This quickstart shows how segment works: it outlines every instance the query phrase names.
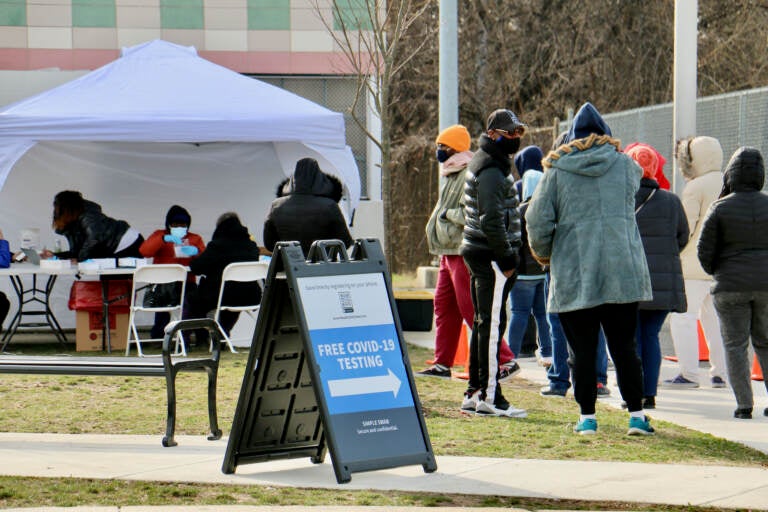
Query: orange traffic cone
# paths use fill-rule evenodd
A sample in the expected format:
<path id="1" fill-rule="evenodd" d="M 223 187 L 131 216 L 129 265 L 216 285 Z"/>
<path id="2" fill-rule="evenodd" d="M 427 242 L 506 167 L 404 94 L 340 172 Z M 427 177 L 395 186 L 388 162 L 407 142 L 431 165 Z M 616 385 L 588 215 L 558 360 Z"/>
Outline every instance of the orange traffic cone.
<path id="1" fill-rule="evenodd" d="M 753 359 L 752 371 L 751 376 L 752 380 L 759 381 L 763 381 L 764 379 L 761 367 L 756 355 L 755 355 Z"/>
<path id="2" fill-rule="evenodd" d="M 451 376 L 465 380 L 469 379 L 469 351 L 468 328 L 466 324 L 462 324 L 462 327 L 456 353 L 454 360 L 454 367 L 459 366 L 464 367 L 462 372 L 453 371 Z"/>
<path id="3" fill-rule="evenodd" d="M 709 361 L 709 351 L 704 332 L 700 321 L 697 321 L 698 344 L 699 346 L 699 361 Z"/>

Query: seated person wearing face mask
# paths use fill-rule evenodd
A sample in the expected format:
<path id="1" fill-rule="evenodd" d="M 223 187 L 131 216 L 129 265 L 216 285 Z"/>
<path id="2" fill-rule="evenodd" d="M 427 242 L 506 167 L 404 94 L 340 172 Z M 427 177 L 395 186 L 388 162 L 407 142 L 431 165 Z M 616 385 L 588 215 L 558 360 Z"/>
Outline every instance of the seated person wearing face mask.
<path id="1" fill-rule="evenodd" d="M 167 212 L 165 220 L 165 229 L 156 230 L 142 244 L 139 249 L 142 256 L 146 258 L 153 258 L 153 264 L 163 264 L 176 263 L 188 266 L 191 260 L 205 249 L 205 244 L 201 236 L 188 231 L 191 221 L 191 216 L 187 210 L 180 206 L 174 204 Z M 170 313 L 159 312 L 155 314 L 155 319 L 151 334 L 151 338 L 162 338 L 165 325 L 170 321 Z M 195 276 L 190 273 L 187 284 L 187 292 L 195 285 Z"/>

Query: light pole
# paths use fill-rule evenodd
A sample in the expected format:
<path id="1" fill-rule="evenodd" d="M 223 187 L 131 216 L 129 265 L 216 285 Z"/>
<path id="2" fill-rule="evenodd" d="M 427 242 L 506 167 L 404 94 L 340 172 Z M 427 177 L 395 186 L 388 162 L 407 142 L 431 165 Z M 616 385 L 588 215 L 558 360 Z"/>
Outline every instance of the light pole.
<path id="1" fill-rule="evenodd" d="M 697 0 L 675 0 L 674 67 L 673 78 L 674 82 L 673 103 L 673 149 L 677 140 L 696 134 L 697 71 L 697 34 L 698 4 Z M 682 191 L 684 184 L 684 180 L 673 157 L 673 166 L 672 187 L 674 192 L 679 195 Z"/>
<path id="2" fill-rule="evenodd" d="M 458 15 L 457 0 L 440 0 L 439 7 L 439 129 L 441 130 L 458 123 L 458 21 Z"/>

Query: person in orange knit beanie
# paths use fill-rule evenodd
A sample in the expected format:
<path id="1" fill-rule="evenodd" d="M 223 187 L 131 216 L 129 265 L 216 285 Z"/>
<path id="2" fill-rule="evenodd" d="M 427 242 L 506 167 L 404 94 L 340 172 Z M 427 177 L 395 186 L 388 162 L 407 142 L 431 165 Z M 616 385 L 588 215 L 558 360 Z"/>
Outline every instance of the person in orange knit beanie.
<path id="1" fill-rule="evenodd" d="M 441 180 L 438 200 L 426 226 L 426 234 L 430 253 L 440 258 L 439 269 L 434 299 L 435 327 L 435 351 L 434 364 L 416 375 L 450 378 L 464 321 L 471 327 L 474 320 L 474 310 L 469 289 L 470 277 L 463 259 L 458 253 L 462 237 L 464 221 L 463 209 L 460 203 L 464 185 L 464 170 L 474 154 L 470 151 L 471 139 L 468 129 L 462 125 L 453 125 L 441 131 L 436 139 L 436 158 L 440 164 L 439 169 Z M 508 378 L 514 371 L 510 366 L 513 356 L 507 342 L 502 342 L 500 358 L 502 364 L 501 372 Z"/>

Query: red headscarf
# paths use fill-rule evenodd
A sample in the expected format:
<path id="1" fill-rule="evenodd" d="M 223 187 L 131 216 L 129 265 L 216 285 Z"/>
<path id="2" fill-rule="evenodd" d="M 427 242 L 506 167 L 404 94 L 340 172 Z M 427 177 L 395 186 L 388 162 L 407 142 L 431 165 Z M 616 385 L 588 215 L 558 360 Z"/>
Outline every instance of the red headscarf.
<path id="1" fill-rule="evenodd" d="M 649 150 L 655 155 L 656 164 L 655 173 L 647 177 L 654 179 L 659 183 L 660 188 L 667 190 L 670 190 L 670 184 L 663 172 L 663 167 L 667 160 L 653 147 L 647 144 L 634 142 L 628 145 L 624 149 L 624 153 L 625 153 L 633 157 L 637 162 L 637 159 L 630 153 L 638 153 L 638 155 L 642 154 Z M 654 160 L 651 158 L 642 158 L 646 162 Z M 638 160 L 638 162 L 644 169 L 644 176 L 646 176 L 645 167 Z M 635 151 L 629 151 L 633 149 L 635 147 Z M 642 148 L 639 152 L 638 152 L 638 148 Z"/>

